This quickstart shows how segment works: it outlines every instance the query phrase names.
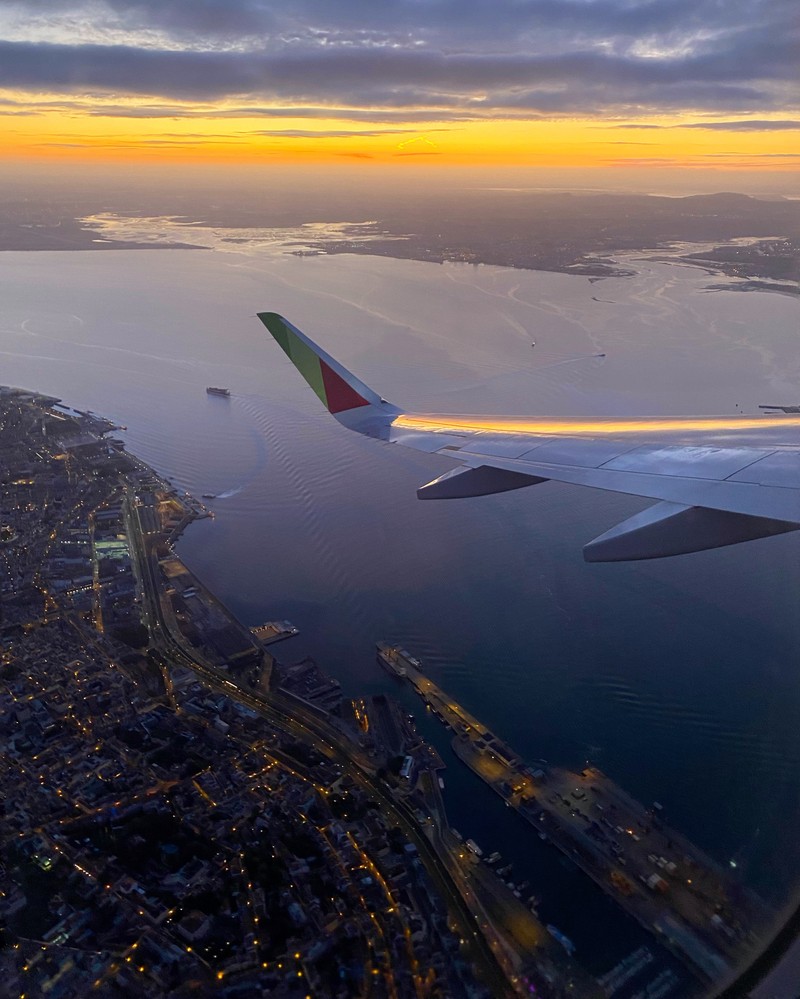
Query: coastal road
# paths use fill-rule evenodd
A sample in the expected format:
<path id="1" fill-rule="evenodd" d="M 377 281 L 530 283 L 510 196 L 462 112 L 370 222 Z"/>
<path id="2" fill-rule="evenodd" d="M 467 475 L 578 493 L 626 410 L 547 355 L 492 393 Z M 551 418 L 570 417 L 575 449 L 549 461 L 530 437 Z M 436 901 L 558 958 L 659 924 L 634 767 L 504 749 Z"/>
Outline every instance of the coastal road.
<path id="1" fill-rule="evenodd" d="M 378 803 L 387 819 L 400 827 L 409 840 L 415 844 L 418 853 L 456 922 L 480 977 L 496 996 L 511 996 L 516 994 L 469 904 L 461 895 L 458 884 L 407 803 L 395 799 L 383 783 L 354 759 L 354 747 L 336 730 L 297 704 L 285 708 L 273 697 L 268 698 L 236 686 L 225 673 L 200 660 L 176 640 L 163 614 L 157 557 L 154 550 L 155 537 L 143 531 L 138 512 L 129 493 L 127 518 L 131 551 L 137 565 L 142 591 L 144 618 L 151 640 L 151 651 L 171 662 L 189 668 L 207 685 L 251 708 L 276 728 L 311 745 L 325 757 L 340 764 L 361 788 Z"/>

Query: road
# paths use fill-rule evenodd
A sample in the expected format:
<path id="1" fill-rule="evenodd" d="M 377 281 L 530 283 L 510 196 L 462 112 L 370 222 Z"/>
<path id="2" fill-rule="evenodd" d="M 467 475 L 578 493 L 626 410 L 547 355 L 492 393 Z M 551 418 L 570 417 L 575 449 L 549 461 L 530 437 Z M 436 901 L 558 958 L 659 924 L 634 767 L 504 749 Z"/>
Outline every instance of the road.
<path id="1" fill-rule="evenodd" d="M 165 617 L 161 601 L 158 564 L 153 543 L 158 539 L 143 530 L 133 495 L 129 492 L 126 498 L 126 518 L 131 552 L 142 591 L 143 619 L 150 635 L 151 653 L 169 663 L 190 668 L 203 683 L 254 710 L 274 727 L 312 746 L 328 759 L 341 765 L 362 790 L 378 803 L 385 817 L 399 827 L 415 846 L 421 859 L 445 901 L 467 946 L 479 976 L 496 996 L 512 996 L 516 993 L 483 932 L 469 901 L 462 897 L 459 887 L 448 866 L 429 840 L 425 829 L 405 802 L 394 798 L 387 786 L 354 757 L 354 747 L 338 731 L 297 704 L 282 704 L 279 695 L 263 696 L 236 686 L 227 674 L 200 659 L 177 640 Z M 302 773 L 302 765 L 295 760 L 293 764 Z"/>

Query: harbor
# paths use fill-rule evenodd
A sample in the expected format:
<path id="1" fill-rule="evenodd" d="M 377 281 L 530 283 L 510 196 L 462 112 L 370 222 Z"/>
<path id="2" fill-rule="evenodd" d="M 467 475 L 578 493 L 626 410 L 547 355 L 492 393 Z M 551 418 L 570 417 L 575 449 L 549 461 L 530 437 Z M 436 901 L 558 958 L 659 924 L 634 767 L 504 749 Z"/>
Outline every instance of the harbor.
<path id="1" fill-rule="evenodd" d="M 382 642 L 377 645 L 378 661 L 391 674 L 410 683 L 432 713 L 453 733 L 452 746 L 454 754 L 532 826 L 539 838 L 552 844 L 674 954 L 702 983 L 725 976 L 754 945 L 771 917 L 766 904 L 736 881 L 732 870 L 718 863 L 666 822 L 663 807 L 656 801 L 646 808 L 594 766 L 578 772 L 541 762 L 532 766 L 424 674 L 423 663 L 405 650 Z"/>

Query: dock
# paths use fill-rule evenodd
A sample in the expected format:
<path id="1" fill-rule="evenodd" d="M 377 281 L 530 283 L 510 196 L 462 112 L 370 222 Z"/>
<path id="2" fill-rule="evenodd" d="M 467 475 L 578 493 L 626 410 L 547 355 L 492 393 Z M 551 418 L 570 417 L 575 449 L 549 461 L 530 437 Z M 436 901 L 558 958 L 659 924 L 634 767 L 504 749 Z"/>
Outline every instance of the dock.
<path id="1" fill-rule="evenodd" d="M 663 821 L 661 805 L 643 806 L 594 766 L 578 772 L 547 764 L 529 766 L 517 753 L 424 674 L 422 663 L 399 647 L 383 642 L 377 644 L 378 661 L 393 675 L 410 683 L 429 708 L 453 733 L 452 747 L 457 757 L 532 825 L 539 837 L 548 840 L 673 953 L 703 982 L 719 981 L 749 954 L 757 951 L 759 935 L 769 927 L 773 915 L 765 903 L 733 878 L 732 873 Z"/>
<path id="2" fill-rule="evenodd" d="M 288 621 L 273 621 L 249 628 L 252 634 L 263 647 L 289 638 L 299 634 L 299 629 L 293 625 Z"/>

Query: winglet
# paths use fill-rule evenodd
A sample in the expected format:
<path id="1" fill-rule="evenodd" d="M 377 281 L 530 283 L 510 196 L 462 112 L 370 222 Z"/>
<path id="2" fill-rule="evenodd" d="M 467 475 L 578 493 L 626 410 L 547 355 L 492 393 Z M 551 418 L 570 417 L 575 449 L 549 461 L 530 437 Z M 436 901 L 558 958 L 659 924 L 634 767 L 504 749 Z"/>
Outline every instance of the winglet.
<path id="1" fill-rule="evenodd" d="M 381 397 L 368 387 L 283 317 L 270 311 L 256 314 L 331 414 L 336 416 L 366 406 L 386 406 Z"/>

